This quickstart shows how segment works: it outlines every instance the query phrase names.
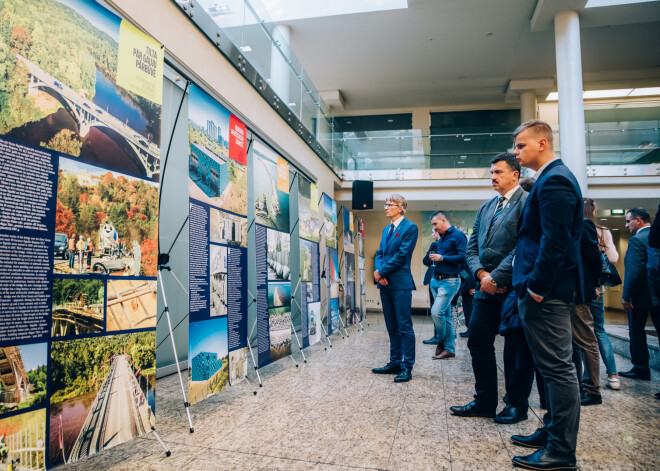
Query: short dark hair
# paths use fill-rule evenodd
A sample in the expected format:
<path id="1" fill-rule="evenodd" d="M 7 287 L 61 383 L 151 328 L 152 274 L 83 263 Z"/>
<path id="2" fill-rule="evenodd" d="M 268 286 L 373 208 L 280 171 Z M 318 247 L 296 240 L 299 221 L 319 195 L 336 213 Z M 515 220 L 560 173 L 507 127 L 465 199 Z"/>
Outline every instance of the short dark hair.
<path id="1" fill-rule="evenodd" d="M 642 207 L 637 207 L 631 209 L 627 211 L 632 217 L 633 219 L 638 217 L 645 223 L 650 223 L 650 214 Z"/>
<path id="2" fill-rule="evenodd" d="M 517 127 L 513 134 L 514 140 L 518 135 L 524 131 L 529 129 L 533 132 L 535 136 L 545 138 L 549 144 L 551 149 L 553 146 L 553 132 L 551 126 L 547 123 L 543 121 L 539 120 L 528 120 Z"/>
<path id="3" fill-rule="evenodd" d="M 519 163 L 514 154 L 508 153 L 500 153 L 493 157 L 490 161 L 491 165 L 502 161 L 506 162 L 513 171 L 517 171 L 520 175 L 521 171 L 521 167 Z"/>
<path id="4" fill-rule="evenodd" d="M 449 221 L 449 219 L 446 214 L 445 212 L 439 210 L 437 211 L 436 211 L 431 215 L 430 220 L 434 219 L 437 216 L 439 216 Z"/>

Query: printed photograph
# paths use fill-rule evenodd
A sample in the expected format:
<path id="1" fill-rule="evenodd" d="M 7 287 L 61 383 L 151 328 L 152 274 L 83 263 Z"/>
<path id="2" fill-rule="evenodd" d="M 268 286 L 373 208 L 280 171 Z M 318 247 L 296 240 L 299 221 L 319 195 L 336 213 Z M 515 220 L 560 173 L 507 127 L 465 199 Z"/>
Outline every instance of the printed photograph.
<path id="1" fill-rule="evenodd" d="M 158 243 L 158 184 L 132 177 L 66 158 L 60 158 L 56 210 L 56 238 L 61 237 L 66 244 L 66 259 L 55 259 L 54 274 L 103 274 L 113 276 L 156 276 Z"/>
<path id="2" fill-rule="evenodd" d="M 72 462 L 127 441 L 150 431 L 154 423 L 155 399 L 155 373 L 156 331 L 53 342 L 51 346 L 51 378 L 49 450 L 48 463 L 50 467 Z"/>
<path id="3" fill-rule="evenodd" d="M 129 174 L 157 180 L 160 172 L 161 106 L 141 91 L 120 86 L 121 71 L 129 74 L 141 73 L 134 60 L 122 61 L 122 51 L 131 44 L 119 46 L 120 30 L 126 26 L 118 17 L 92 0 L 23 0 L 10 2 L 12 9 L 3 7 L 3 26 L 0 30 L 0 44 L 6 45 L 0 57 L 0 67 L 4 72 L 2 82 L 3 96 L 0 108 L 0 133 L 34 145 L 50 149 Z M 161 48 L 154 40 L 141 45 L 138 39 L 133 46 L 143 50 L 149 49 L 162 60 Z M 141 76 L 154 88 L 162 89 L 162 76 L 151 77 L 148 73 Z M 122 66 L 133 69 L 122 71 Z"/>
<path id="4" fill-rule="evenodd" d="M 313 288 L 313 284 L 309 282 L 307 282 L 302 284 L 302 286 L 305 286 L 305 292 L 306 300 L 308 303 L 314 301 L 315 295 Z"/>
<path id="5" fill-rule="evenodd" d="M 268 308 L 274 308 L 287 307 L 291 306 L 291 285 L 289 282 L 281 283 L 268 282 Z"/>
<path id="6" fill-rule="evenodd" d="M 231 212 L 247 216 L 247 188 L 246 129 L 244 124 L 202 90 L 192 84 L 190 88 L 188 107 L 189 113 L 188 127 L 189 139 L 189 193 L 190 197 Z"/>
<path id="7" fill-rule="evenodd" d="M 290 234 L 268 229 L 267 234 L 267 253 L 268 275 L 268 280 L 290 280 L 291 276 L 290 263 Z"/>
<path id="8" fill-rule="evenodd" d="M 0 347 L 0 416 L 6 413 L 28 408 L 46 405 L 47 369 L 47 342 L 27 345 Z"/>
<path id="9" fill-rule="evenodd" d="M 253 175 L 255 192 L 254 196 L 255 204 L 255 222 L 262 225 L 288 233 L 289 229 L 289 201 L 288 186 L 286 193 L 278 188 L 278 156 L 264 145 L 255 142 L 253 146 Z"/>
<path id="10" fill-rule="evenodd" d="M 247 247 L 247 218 L 222 211 L 211 207 L 210 210 L 210 241 L 216 243 L 224 244 L 236 247 Z"/>
<path id="11" fill-rule="evenodd" d="M 354 254 L 349 252 L 345 252 L 344 255 L 345 258 L 344 263 L 345 267 L 346 281 L 355 281 L 355 258 Z"/>
<path id="12" fill-rule="evenodd" d="M 311 345 L 319 341 L 322 333 L 321 326 L 321 314 L 320 316 L 321 302 L 316 302 L 314 303 L 308 303 L 308 326 L 309 344 Z"/>
<path id="13" fill-rule="evenodd" d="M 346 250 L 353 252 L 354 238 L 354 232 L 351 228 L 351 224 L 352 222 L 351 218 L 352 214 L 346 207 L 342 207 L 343 229 L 343 244 Z"/>
<path id="14" fill-rule="evenodd" d="M 312 267 L 313 265 L 312 261 L 313 245 L 312 247 L 313 242 L 300 238 L 300 276 L 302 281 L 307 281 L 311 282 L 313 279 Z"/>
<path id="15" fill-rule="evenodd" d="M 298 174 L 299 202 L 299 217 L 300 237 L 304 239 L 310 240 L 315 242 L 319 242 L 320 231 L 323 224 L 323 219 L 318 210 L 318 201 L 312 201 L 312 197 L 318 198 L 318 195 L 312 195 L 312 187 L 313 183 L 301 174 Z"/>
<path id="16" fill-rule="evenodd" d="M 52 319 L 51 336 L 56 337 L 61 337 L 102 332 L 104 328 L 104 314 L 105 284 L 103 280 L 95 279 L 67 278 L 54 278 L 53 283 L 52 306 Z"/>
<path id="17" fill-rule="evenodd" d="M 337 248 L 337 215 L 336 202 L 326 194 L 323 195 L 324 226 L 323 224 L 322 232 L 326 241 L 326 247 Z"/>
<path id="18" fill-rule="evenodd" d="M 228 346 L 228 324 L 227 317 L 219 317 L 208 320 L 189 323 L 189 367 L 188 400 L 193 404 L 221 391 L 228 385 L 229 377 Z"/>
<path id="19" fill-rule="evenodd" d="M 338 255 L 338 251 L 335 249 L 327 249 L 327 258 L 329 265 L 329 271 L 328 276 L 329 274 L 331 282 L 335 282 L 339 280 L 339 272 Z"/>
<path id="20" fill-rule="evenodd" d="M 272 362 L 291 354 L 291 309 L 289 305 L 282 307 L 276 307 L 269 310 L 269 325 L 270 347 L 270 358 Z"/>
<path id="21" fill-rule="evenodd" d="M 149 328 L 155 328 L 157 319 L 157 280 L 130 280 L 109 278 L 107 288 L 106 323 L 107 331 L 127 330 Z"/>
<path id="22" fill-rule="evenodd" d="M 45 470 L 46 416 L 46 408 L 21 414 L 5 418 L 0 418 L 0 469 L 5 470 L 12 469 L 16 471 L 26 469 Z M 28 468 L 23 465 L 27 463 L 33 463 L 32 467 Z"/>
<path id="23" fill-rule="evenodd" d="M 227 316 L 227 274 L 221 273 L 217 273 L 210 276 L 210 317 Z"/>
<path id="24" fill-rule="evenodd" d="M 245 379 L 247 375 L 248 359 L 248 347 L 229 352 L 229 373 L 230 377 L 229 380 L 231 386 L 238 383 Z"/>
<path id="25" fill-rule="evenodd" d="M 328 326 L 328 333 L 333 332 L 338 329 L 339 323 L 339 297 L 334 297 L 330 299 L 330 314 Z"/>

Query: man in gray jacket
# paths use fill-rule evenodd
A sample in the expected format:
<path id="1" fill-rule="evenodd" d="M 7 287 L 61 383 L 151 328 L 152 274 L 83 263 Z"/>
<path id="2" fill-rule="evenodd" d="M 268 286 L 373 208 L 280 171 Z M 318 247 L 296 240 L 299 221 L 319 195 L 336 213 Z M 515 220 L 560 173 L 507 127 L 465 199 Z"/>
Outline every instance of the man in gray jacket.
<path id="1" fill-rule="evenodd" d="M 527 397 L 530 391 L 507 391 L 507 406 L 499 415 L 495 415 L 498 402 L 498 384 L 494 342 L 500 326 L 503 303 L 511 290 L 512 264 L 516 246 L 518 221 L 528 195 L 519 185 L 520 165 L 513 154 L 502 153 L 491 159 L 491 180 L 494 190 L 500 195 L 486 202 L 479 208 L 467 250 L 467 263 L 478 284 L 475 292 L 473 310 L 468 331 L 468 347 L 470 351 L 475 379 L 475 400 L 464 406 L 454 406 L 449 409 L 457 416 L 494 418 L 499 423 L 516 423 L 527 418 Z"/>

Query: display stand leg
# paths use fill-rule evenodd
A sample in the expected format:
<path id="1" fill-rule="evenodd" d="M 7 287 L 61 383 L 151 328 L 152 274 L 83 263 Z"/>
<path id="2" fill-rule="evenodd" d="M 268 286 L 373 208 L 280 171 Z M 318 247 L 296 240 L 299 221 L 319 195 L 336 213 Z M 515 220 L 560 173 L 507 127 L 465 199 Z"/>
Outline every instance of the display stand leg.
<path id="1" fill-rule="evenodd" d="M 346 326 L 340 314 L 339 316 L 338 316 L 343 329 L 344 329 L 345 334 L 347 338 L 349 337 L 348 330 L 347 332 Z"/>
<path id="2" fill-rule="evenodd" d="M 157 433 L 154 427 L 152 425 L 151 430 L 157 440 L 163 448 L 165 451 L 166 456 L 168 457 L 171 455 L 171 451 L 170 451 L 162 440 Z"/>
<path id="3" fill-rule="evenodd" d="M 307 360 L 304 354 L 302 345 L 299 340 L 297 334 L 296 330 L 292 321 L 291 322 L 291 326 L 293 333 L 295 337 L 300 351 L 303 358 L 304 363 L 307 363 Z"/>
<path id="4" fill-rule="evenodd" d="M 189 429 L 190 433 L 194 432 L 193 426 L 189 409 L 190 405 L 187 398 L 179 365 L 178 357 L 175 344 L 170 316 L 164 287 L 161 274 L 164 269 L 171 273 L 171 269 L 167 263 L 169 257 L 166 255 L 164 263 L 158 264 L 158 277 L 164 304 L 164 309 L 168 324 L 169 334 L 171 339 L 175 363 L 184 401 L 184 405 L 189 423 Z M 159 259 L 165 254 L 160 254 Z"/>
<path id="5" fill-rule="evenodd" d="M 257 324 L 256 318 L 255 321 L 247 337 L 247 344 L 257 377 L 259 383 L 259 387 L 264 387 L 258 370 L 258 366 L 254 356 L 252 348 L 250 344 L 250 339 L 252 335 Z M 248 291 L 248 293 L 252 298 L 255 303 L 257 299 Z M 254 395 L 257 395 L 257 390 L 253 391 Z"/>
<path id="6" fill-rule="evenodd" d="M 333 345 L 332 344 L 325 328 L 322 323 L 321 326 L 321 327 L 325 336 L 327 341 L 328 341 L 330 347 L 332 348 Z"/>

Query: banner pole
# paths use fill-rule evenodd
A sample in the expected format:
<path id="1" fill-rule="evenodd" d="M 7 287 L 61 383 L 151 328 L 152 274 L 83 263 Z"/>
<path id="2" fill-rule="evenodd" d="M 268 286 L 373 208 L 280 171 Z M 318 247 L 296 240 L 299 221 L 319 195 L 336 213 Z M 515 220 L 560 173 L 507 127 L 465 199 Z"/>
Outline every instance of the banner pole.
<path id="1" fill-rule="evenodd" d="M 158 277 L 164 304 L 164 309 L 168 324 L 169 333 L 171 340 L 177 373 L 178 375 L 184 401 L 184 408 L 185 408 L 189 424 L 189 429 L 190 433 L 194 432 L 193 426 L 189 409 L 190 405 L 187 398 L 179 365 L 175 342 L 173 336 L 172 326 L 164 287 L 162 279 L 162 270 L 168 270 L 171 274 L 171 269 L 167 263 L 170 257 L 166 254 L 159 255 L 159 260 L 158 271 Z"/>
<path id="2" fill-rule="evenodd" d="M 258 370 L 259 369 L 256 361 L 254 355 L 250 342 L 254 330 L 257 325 L 258 319 L 255 318 L 255 320 L 247 337 L 247 343 L 250 353 L 255 371 L 256 372 L 259 384 L 259 387 L 264 387 Z M 252 298 L 252 302 L 250 305 L 258 301 L 256 298 L 248 289 L 248 295 Z M 257 390 L 254 390 L 253 393 L 255 395 L 257 394 Z"/>
<path id="3" fill-rule="evenodd" d="M 154 427 L 155 426 L 151 426 L 151 430 L 157 440 L 163 448 L 165 451 L 166 456 L 168 457 L 171 455 L 171 451 L 169 450 L 165 444 L 161 439 L 157 433 Z"/>

